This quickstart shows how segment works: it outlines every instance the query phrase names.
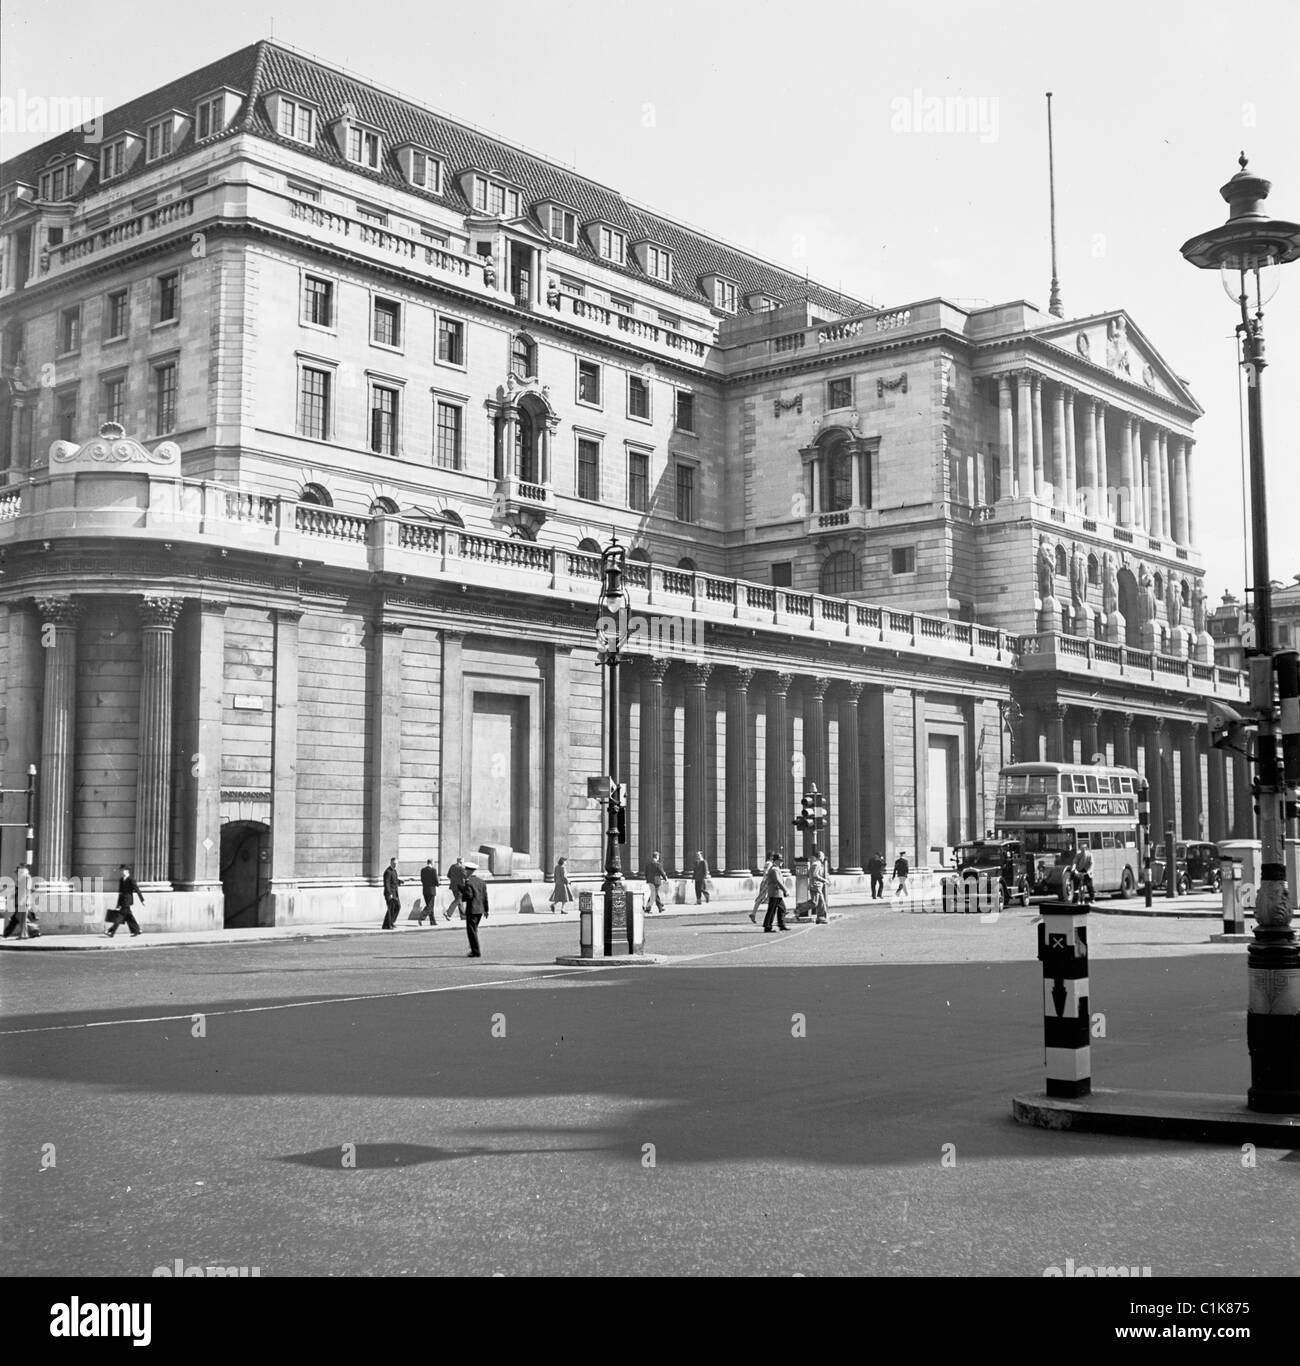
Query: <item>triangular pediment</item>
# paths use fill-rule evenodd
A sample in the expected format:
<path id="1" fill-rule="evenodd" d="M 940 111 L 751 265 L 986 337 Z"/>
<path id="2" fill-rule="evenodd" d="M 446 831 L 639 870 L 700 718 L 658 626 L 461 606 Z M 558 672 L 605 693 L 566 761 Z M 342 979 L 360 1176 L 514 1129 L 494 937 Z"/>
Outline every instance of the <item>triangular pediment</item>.
<path id="1" fill-rule="evenodd" d="M 1199 415 L 1203 410 L 1183 380 L 1164 359 L 1125 311 L 1120 310 L 1084 318 L 1056 322 L 1034 331 L 1036 338 L 1053 343 L 1081 360 L 1099 367 L 1117 380 L 1134 384 L 1164 399 L 1187 406 Z"/>

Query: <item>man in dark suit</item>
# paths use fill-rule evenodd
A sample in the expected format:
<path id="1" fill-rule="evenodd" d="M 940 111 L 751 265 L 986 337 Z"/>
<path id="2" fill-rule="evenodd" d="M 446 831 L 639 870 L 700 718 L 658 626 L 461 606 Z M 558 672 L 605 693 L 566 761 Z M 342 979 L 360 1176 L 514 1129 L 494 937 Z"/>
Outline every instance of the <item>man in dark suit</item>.
<path id="1" fill-rule="evenodd" d="M 427 915 L 432 927 L 436 927 L 436 894 L 439 884 L 439 879 L 431 857 L 420 872 L 423 900 L 421 911 L 416 923 L 423 924 Z"/>
<path id="2" fill-rule="evenodd" d="M 445 913 L 445 919 L 450 920 L 458 908 L 463 915 L 463 900 L 466 875 L 466 868 L 459 854 L 447 870 L 447 880 L 450 896 L 450 900 Z"/>
<path id="3" fill-rule="evenodd" d="M 470 949 L 468 956 L 474 958 L 481 957 L 478 933 L 479 920 L 489 914 L 487 886 L 472 868 L 466 876 L 462 893 L 462 901 Z"/>
<path id="4" fill-rule="evenodd" d="M 666 879 L 666 873 L 660 861 L 660 851 L 654 851 L 651 859 L 647 864 L 645 870 L 645 878 L 650 891 L 647 913 L 652 909 L 660 913 L 664 913 L 664 908 L 661 891 L 662 885 Z"/>
<path id="5" fill-rule="evenodd" d="M 383 875 L 383 890 L 386 907 L 386 912 L 381 928 L 385 930 L 393 928 L 400 914 L 400 894 L 399 889 L 404 880 L 400 878 L 397 868 L 397 859 L 393 856 Z"/>
<path id="6" fill-rule="evenodd" d="M 867 870 L 870 876 L 871 899 L 881 899 L 883 895 L 885 860 L 882 853 L 878 852 L 869 860 Z"/>
<path id="7" fill-rule="evenodd" d="M 113 937 L 122 922 L 126 923 L 133 938 L 141 933 L 140 927 L 132 913 L 133 899 L 138 898 L 143 905 L 144 899 L 127 865 L 123 864 L 120 868 L 120 874 L 117 901 L 114 909 L 109 915 L 110 927 L 106 932 L 107 937 Z"/>

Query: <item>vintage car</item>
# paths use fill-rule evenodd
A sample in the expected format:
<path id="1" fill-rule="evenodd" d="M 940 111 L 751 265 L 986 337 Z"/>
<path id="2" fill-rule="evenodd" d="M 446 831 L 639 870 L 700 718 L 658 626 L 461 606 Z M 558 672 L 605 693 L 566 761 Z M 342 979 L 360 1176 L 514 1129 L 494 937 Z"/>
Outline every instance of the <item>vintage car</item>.
<path id="1" fill-rule="evenodd" d="M 1176 891 L 1179 896 L 1198 890 L 1219 891 L 1221 886 L 1220 854 L 1217 845 L 1208 842 L 1192 841 L 1177 841 L 1175 845 Z M 1152 863 L 1152 885 L 1155 890 L 1163 889 L 1166 881 L 1166 860 L 1163 844 L 1155 848 Z"/>
<path id="2" fill-rule="evenodd" d="M 1032 862 L 1024 855 L 1021 843 L 1015 840 L 983 839 L 956 846 L 956 862 L 959 876 L 977 875 L 981 873 L 998 874 L 1001 882 L 1003 905 L 1018 900 L 1022 906 L 1027 906 L 1032 887 L 1029 872 Z"/>

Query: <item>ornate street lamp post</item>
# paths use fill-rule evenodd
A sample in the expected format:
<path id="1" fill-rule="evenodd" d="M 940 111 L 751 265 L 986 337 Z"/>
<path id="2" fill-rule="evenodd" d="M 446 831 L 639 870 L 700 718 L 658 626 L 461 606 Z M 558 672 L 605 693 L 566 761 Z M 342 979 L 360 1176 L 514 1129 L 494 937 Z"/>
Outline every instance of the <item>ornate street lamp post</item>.
<path id="1" fill-rule="evenodd" d="M 619 667 L 622 662 L 622 649 L 627 642 L 629 605 L 624 586 L 626 567 L 626 548 L 618 544 L 616 533 L 601 555 L 602 582 L 597 627 L 597 655 L 607 674 L 606 692 L 607 710 L 606 733 L 608 794 L 605 800 L 605 857 L 603 887 L 603 930 L 606 954 L 613 952 L 613 942 L 627 929 L 627 894 L 622 875 L 619 846 L 625 837 L 624 817 L 625 795 L 619 776 L 619 757 L 621 745 Z"/>
<path id="2" fill-rule="evenodd" d="M 1273 697 L 1274 647 L 1267 519 L 1266 471 L 1262 427 L 1263 306 L 1276 289 L 1276 269 L 1300 256 L 1300 224 L 1269 219 L 1262 208 L 1272 184 L 1248 171 L 1244 152 L 1238 173 L 1219 191 L 1231 208 L 1227 222 L 1187 241 L 1180 249 L 1185 259 L 1199 268 L 1220 270 L 1226 291 L 1241 309 L 1242 363 L 1248 382 L 1250 496 L 1253 550 L 1255 650 L 1249 661 L 1251 707 L 1258 719 L 1256 759 L 1261 865 L 1261 880 L 1254 915 L 1257 923 L 1248 953 L 1249 993 L 1247 1031 L 1252 1081 L 1247 1102 L 1252 1110 L 1275 1113 L 1300 1112 L 1300 950 L 1292 927 L 1285 869 L 1283 799 L 1276 740 L 1278 719 Z"/>

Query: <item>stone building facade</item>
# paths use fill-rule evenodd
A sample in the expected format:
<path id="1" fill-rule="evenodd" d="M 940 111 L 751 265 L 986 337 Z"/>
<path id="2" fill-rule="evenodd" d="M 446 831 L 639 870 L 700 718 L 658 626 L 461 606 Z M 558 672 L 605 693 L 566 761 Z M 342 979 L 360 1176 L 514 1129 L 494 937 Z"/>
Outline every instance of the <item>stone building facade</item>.
<path id="1" fill-rule="evenodd" d="M 971 311 L 939 298 L 886 309 L 842 296 L 636 206 L 605 187 L 268 41 L 189 74 L 107 115 L 98 141 L 66 133 L 1 167 L 0 666 L 4 673 L 4 787 L 39 766 L 38 879 L 59 887 L 133 863 L 155 925 L 231 925 L 374 917 L 382 866 L 478 856 L 517 905 L 536 904 L 556 856 L 594 877 L 601 858 L 599 817 L 586 782 L 602 770 L 603 677 L 594 653 L 598 550 L 614 532 L 631 550 L 632 639 L 625 669 L 622 769 L 633 791 L 627 862 L 685 868 L 699 849 L 740 890 L 771 848 L 791 849 L 798 794 L 814 781 L 831 802 L 825 846 L 847 884 L 875 851 L 926 865 L 991 823 L 997 770 L 1012 758 L 1105 756 L 1146 768 L 1157 818 L 1220 837 L 1251 823 L 1245 773 L 1207 750 L 1204 700 L 1241 698 L 1241 678 L 1213 663 L 1195 535 L 1192 395 L 1125 313 L 1064 321 L 1022 302 Z M 0 859 L 15 863 L 20 844 L 8 830 Z"/>

